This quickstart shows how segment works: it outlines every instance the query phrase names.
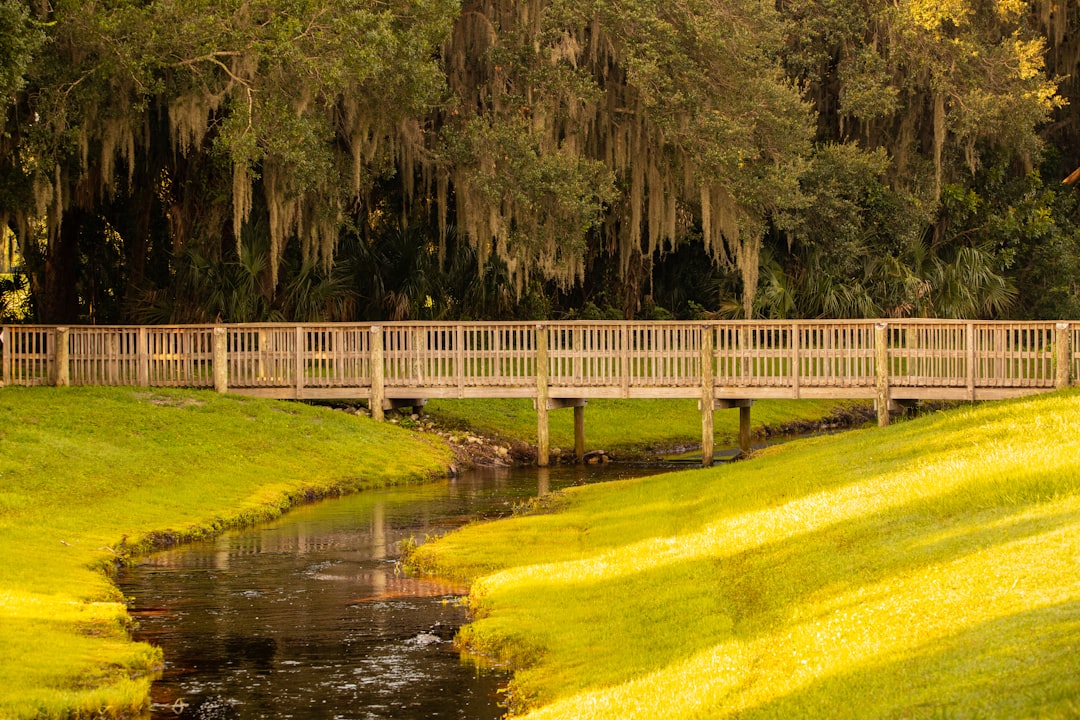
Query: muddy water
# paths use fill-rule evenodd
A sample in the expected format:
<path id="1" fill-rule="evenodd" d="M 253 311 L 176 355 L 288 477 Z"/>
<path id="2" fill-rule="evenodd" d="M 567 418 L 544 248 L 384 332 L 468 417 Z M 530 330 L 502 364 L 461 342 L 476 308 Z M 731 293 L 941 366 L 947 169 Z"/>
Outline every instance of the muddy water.
<path id="1" fill-rule="evenodd" d="M 141 625 L 136 637 L 164 648 L 166 667 L 153 689 L 153 718 L 484 719 L 501 717 L 500 690 L 508 679 L 503 671 L 480 667 L 458 655 L 451 641 L 455 629 L 468 619 L 459 598 L 465 589 L 437 581 L 402 576 L 395 570 L 401 540 L 439 535 L 472 519 L 504 515 L 525 498 L 573 484 L 658 472 L 654 468 L 600 467 L 472 471 L 455 479 L 409 488 L 367 492 L 296 509 L 275 522 L 147 557 L 119 579 L 124 594 L 134 598 L 132 613 Z"/>

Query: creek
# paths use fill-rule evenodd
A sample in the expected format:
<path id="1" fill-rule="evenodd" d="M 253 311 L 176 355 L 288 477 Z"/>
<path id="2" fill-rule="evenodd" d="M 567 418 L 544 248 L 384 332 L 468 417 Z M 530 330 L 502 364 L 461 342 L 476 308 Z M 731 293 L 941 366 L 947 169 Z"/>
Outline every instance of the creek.
<path id="1" fill-rule="evenodd" d="M 468 619 L 461 599 L 467 588 L 433 579 L 403 576 L 396 567 L 402 541 L 440 535 L 471 520 L 504 516 L 525 499 L 571 485 L 658 473 L 664 468 L 617 465 L 541 468 L 479 468 L 444 481 L 365 492 L 296 508 L 275 521 L 150 555 L 122 573 L 117 584 L 132 601 L 131 614 L 140 623 L 135 637 L 163 648 L 166 666 L 152 688 L 153 719 L 184 718 L 424 719 L 445 718 L 484 720 L 502 717 L 500 699 L 509 674 L 462 657 L 451 642 L 456 629 Z"/>

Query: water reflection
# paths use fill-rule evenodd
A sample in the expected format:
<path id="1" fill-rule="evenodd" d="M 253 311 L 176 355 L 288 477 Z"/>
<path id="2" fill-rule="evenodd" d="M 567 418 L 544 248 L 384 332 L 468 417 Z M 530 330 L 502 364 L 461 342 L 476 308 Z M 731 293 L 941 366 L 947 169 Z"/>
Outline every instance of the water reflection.
<path id="1" fill-rule="evenodd" d="M 474 518 L 505 515 L 521 500 L 574 484 L 658 472 L 654 469 L 609 466 L 575 468 L 487 469 L 429 485 L 360 494 L 299 508 L 273 523 L 150 556 L 120 578 L 123 593 L 136 599 L 132 614 L 142 623 L 138 637 L 163 647 L 167 661 L 162 678 L 154 687 L 155 718 L 199 717 L 280 718 L 465 718 L 476 720 L 501 717 L 499 688 L 507 681 L 503 673 L 463 661 L 450 641 L 456 628 L 467 619 L 459 598 L 465 588 L 437 580 L 401 576 L 395 567 L 401 540 L 441 534 Z"/>

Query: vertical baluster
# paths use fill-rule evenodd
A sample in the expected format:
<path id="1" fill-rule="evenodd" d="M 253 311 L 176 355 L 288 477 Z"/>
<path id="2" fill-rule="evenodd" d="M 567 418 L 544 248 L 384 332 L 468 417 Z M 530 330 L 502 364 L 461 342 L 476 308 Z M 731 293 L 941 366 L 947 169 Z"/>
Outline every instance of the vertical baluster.
<path id="1" fill-rule="evenodd" d="M 309 333 L 305 327 L 299 324 L 295 326 L 291 340 L 292 346 L 292 360 L 289 364 L 294 375 L 294 393 L 299 400 L 303 395 L 307 370 L 310 361 L 311 371 L 315 378 L 325 375 L 325 360 L 319 360 L 320 356 L 325 356 L 326 347 L 320 342 L 320 333 L 314 329 Z"/>
<path id="2" fill-rule="evenodd" d="M 454 351 L 455 355 L 454 374 L 458 391 L 458 397 L 463 399 L 466 370 L 464 363 L 464 358 L 465 350 L 464 346 L 465 338 L 465 329 L 459 322 L 455 327 L 454 332 Z"/>

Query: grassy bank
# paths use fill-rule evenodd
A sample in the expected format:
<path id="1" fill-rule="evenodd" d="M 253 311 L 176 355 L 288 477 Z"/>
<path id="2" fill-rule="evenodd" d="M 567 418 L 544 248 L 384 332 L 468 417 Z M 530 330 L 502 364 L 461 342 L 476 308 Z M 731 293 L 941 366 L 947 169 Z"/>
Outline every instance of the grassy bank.
<path id="1" fill-rule="evenodd" d="M 125 604 L 105 573 L 119 556 L 142 550 L 157 542 L 181 540 L 272 517 L 304 499 L 415 479 L 442 471 L 450 459 L 445 447 L 389 425 L 304 405 L 242 399 L 209 393 L 105 389 L 0 388 L 0 578 L 0 718 L 97 717 L 100 711 L 119 716 L 134 712 L 145 704 L 151 672 L 161 661 L 158 650 L 128 640 Z"/>
<path id="2" fill-rule="evenodd" d="M 775 448 L 748 462 L 567 491 L 542 502 L 536 514 L 467 528 L 418 549 L 413 560 L 430 571 L 474 579 L 471 599 L 479 619 L 461 637 L 471 648 L 518 668 L 511 695 L 515 708 L 529 718 L 999 718 L 1080 716 L 1080 395 L 1074 391 L 1018 401 L 959 408 L 890 427 L 806 440 Z"/>
<path id="3" fill-rule="evenodd" d="M 669 449 L 687 445 L 701 446 L 701 416 L 696 400 L 589 400 L 585 413 L 587 449 L 603 449 L 622 459 L 653 456 Z M 468 400 L 431 400 L 425 410 L 446 427 L 456 426 L 496 437 L 536 444 L 536 413 L 531 399 Z M 756 402 L 751 413 L 752 424 L 757 435 L 763 434 L 765 428 L 777 429 L 816 425 L 825 419 L 867 407 L 865 402 L 834 400 L 765 400 Z M 572 449 L 574 445 L 573 410 L 563 409 L 548 414 L 552 448 Z M 714 413 L 714 435 L 718 447 L 737 445 L 739 418 L 738 410 L 727 410 Z"/>

